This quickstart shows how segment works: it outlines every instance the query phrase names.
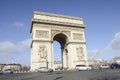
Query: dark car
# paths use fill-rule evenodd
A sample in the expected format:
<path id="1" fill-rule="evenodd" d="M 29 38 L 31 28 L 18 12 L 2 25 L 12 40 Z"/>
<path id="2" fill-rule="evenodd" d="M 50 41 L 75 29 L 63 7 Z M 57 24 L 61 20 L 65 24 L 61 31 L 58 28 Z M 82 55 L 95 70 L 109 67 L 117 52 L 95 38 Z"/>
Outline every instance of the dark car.
<path id="1" fill-rule="evenodd" d="M 38 70 L 38 72 L 53 72 L 53 69 L 45 67 L 40 67 Z"/>
<path id="2" fill-rule="evenodd" d="M 120 64 L 114 63 L 113 64 L 112 63 L 110 67 L 112 68 L 110 69 L 120 69 Z"/>
<path id="3" fill-rule="evenodd" d="M 4 71 L 0 70 L 0 74 L 4 73 L 2 72 Z"/>

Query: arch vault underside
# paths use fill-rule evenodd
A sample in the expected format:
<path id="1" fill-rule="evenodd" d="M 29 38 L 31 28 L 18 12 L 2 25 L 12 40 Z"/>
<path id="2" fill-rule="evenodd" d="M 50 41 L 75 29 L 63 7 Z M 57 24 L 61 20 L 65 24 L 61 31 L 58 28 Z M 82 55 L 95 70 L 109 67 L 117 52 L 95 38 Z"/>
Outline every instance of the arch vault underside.
<path id="1" fill-rule="evenodd" d="M 31 22 L 31 26 L 30 31 L 32 37 L 31 50 L 31 71 L 33 71 L 39 68 L 40 67 L 47 67 L 55 69 L 54 62 L 53 44 L 54 39 L 55 40 L 57 41 L 61 44 L 62 56 L 62 63 L 63 68 L 70 69 L 74 69 L 77 64 L 87 64 L 87 63 L 86 44 L 84 35 L 84 31 L 85 27 L 83 23 L 83 20 L 80 18 L 73 17 L 60 15 L 53 14 L 40 12 L 34 12 L 33 17 Z"/>

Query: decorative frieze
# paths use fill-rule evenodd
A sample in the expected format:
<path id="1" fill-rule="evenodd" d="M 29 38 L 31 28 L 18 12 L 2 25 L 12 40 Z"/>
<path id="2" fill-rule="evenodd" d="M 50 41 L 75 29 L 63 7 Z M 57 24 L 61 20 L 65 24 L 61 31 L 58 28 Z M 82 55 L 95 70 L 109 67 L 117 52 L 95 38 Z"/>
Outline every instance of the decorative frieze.
<path id="1" fill-rule="evenodd" d="M 68 35 L 68 37 L 71 37 L 71 35 L 70 31 L 63 31 L 64 34 Z"/>
<path id="2" fill-rule="evenodd" d="M 52 14 L 49 13 L 49 14 L 41 12 L 35 12 L 33 18 L 35 19 L 42 20 L 56 22 L 60 22 L 58 23 L 62 22 L 66 23 L 65 22 L 67 23 L 74 24 L 83 24 L 83 20 L 80 18 L 72 17 L 60 15 Z"/>
<path id="3" fill-rule="evenodd" d="M 71 35 L 70 31 L 58 30 L 53 30 L 51 31 L 52 39 L 56 34 L 60 34 L 59 33 L 67 35 L 67 37 L 69 37 L 70 39 Z"/>
<path id="4" fill-rule="evenodd" d="M 51 30 L 51 35 L 53 36 L 58 33 L 60 33 L 60 30 Z"/>
<path id="5" fill-rule="evenodd" d="M 83 34 L 77 33 L 73 33 L 73 40 L 83 40 Z"/>
<path id="6" fill-rule="evenodd" d="M 35 36 L 37 38 L 49 38 L 49 31 L 37 30 L 36 29 Z"/>
<path id="7" fill-rule="evenodd" d="M 70 26 L 59 25 L 47 24 L 38 23 L 34 23 L 33 26 L 42 27 L 43 28 L 44 27 L 50 29 L 54 30 L 52 31 L 56 30 L 56 31 L 60 30 L 69 31 L 67 30 L 72 31 L 70 30 L 74 31 L 73 30 L 81 32 L 84 32 L 84 28 L 78 28 Z"/>

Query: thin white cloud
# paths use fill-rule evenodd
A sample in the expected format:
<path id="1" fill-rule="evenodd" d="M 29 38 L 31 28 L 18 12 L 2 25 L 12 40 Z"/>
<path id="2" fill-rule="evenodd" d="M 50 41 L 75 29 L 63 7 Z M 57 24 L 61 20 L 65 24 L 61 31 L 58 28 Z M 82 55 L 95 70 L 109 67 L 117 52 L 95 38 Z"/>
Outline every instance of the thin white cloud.
<path id="1" fill-rule="evenodd" d="M 29 50 L 30 49 L 31 39 L 25 39 L 27 40 L 23 40 L 19 45 L 19 49 L 20 47 L 21 51 L 25 51 L 24 52 Z"/>
<path id="2" fill-rule="evenodd" d="M 25 27 L 25 24 L 21 22 L 15 22 L 14 21 L 13 26 L 20 27 Z"/>
<path id="3" fill-rule="evenodd" d="M 14 54 L 0 54 L 0 63 L 5 64 L 15 63 L 23 65 L 25 65 L 29 66 L 30 64 L 30 58 L 29 60 L 30 56 L 29 53 L 26 53 L 27 56 L 26 56 L 22 54 L 17 54 L 17 56 Z"/>
<path id="4" fill-rule="evenodd" d="M 30 50 L 30 47 L 31 39 L 27 39 L 25 40 L 24 40 L 20 42 L 19 42 L 16 44 L 9 41 L 0 42 L 0 63 L 17 63 L 29 65 L 29 55 L 28 55 Z M 26 60 L 26 61 L 23 60 L 27 59 Z M 27 56 L 25 56 L 26 54 Z"/>
<path id="5" fill-rule="evenodd" d="M 99 50 L 93 50 L 89 52 L 88 53 L 88 58 L 91 59 L 95 59 L 101 54 Z"/>
<path id="6" fill-rule="evenodd" d="M 105 58 L 104 56 L 106 56 L 106 55 L 112 55 L 112 56 L 120 56 L 118 55 L 119 53 L 118 53 L 120 51 L 120 32 L 116 33 L 114 37 L 111 41 L 108 46 L 106 46 L 106 48 L 102 50 L 93 50 L 88 52 L 88 57 L 89 59 L 96 59 L 96 58 L 104 57 Z M 107 57 L 106 57 L 107 58 Z"/>
<path id="7" fill-rule="evenodd" d="M 0 53 L 18 53 L 19 51 L 19 50 L 16 45 L 8 41 L 3 41 L 5 42 L 0 42 L 0 47 L 1 45 L 0 49 Z"/>
<path id="8" fill-rule="evenodd" d="M 116 33 L 110 44 L 107 48 L 107 49 L 112 50 L 120 50 L 120 32 Z"/>
<path id="9" fill-rule="evenodd" d="M 30 47 L 31 39 L 28 39 L 24 40 L 20 42 L 17 44 L 7 41 L 1 42 L 0 43 L 1 48 L 0 46 L 0 51 L 1 55 L 3 53 L 11 54 L 9 53 L 18 53 L 27 52 L 28 51 Z"/>

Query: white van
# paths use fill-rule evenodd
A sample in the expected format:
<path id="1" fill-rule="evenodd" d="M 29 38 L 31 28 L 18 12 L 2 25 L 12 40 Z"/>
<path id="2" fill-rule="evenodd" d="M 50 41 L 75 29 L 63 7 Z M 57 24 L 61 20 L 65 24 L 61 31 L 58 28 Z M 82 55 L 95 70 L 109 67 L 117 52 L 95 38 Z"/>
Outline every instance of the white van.
<path id="1" fill-rule="evenodd" d="M 93 69 L 92 68 L 86 65 L 76 65 L 75 69 L 77 70 L 75 71 L 85 70 L 89 71 Z"/>

